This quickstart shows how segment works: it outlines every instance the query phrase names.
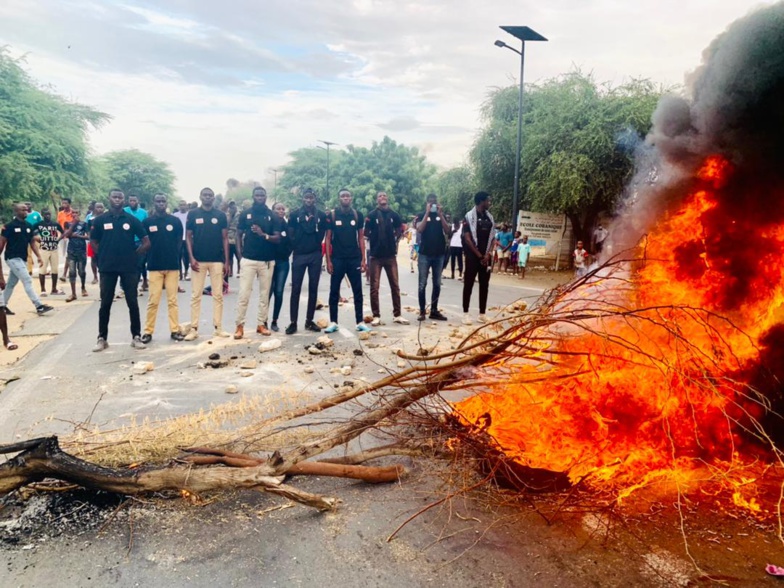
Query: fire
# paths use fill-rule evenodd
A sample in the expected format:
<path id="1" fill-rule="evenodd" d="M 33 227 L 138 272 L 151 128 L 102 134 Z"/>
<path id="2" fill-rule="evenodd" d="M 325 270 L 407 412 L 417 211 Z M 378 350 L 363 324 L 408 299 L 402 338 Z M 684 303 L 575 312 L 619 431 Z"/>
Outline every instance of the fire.
<path id="1" fill-rule="evenodd" d="M 641 245 L 640 267 L 624 276 L 620 269 L 584 286 L 566 305 L 566 310 L 579 310 L 580 320 L 542 327 L 530 345 L 539 345 L 539 351 L 516 363 L 511 376 L 491 385 L 489 390 L 456 404 L 457 413 L 466 424 L 485 422 L 484 430 L 505 456 L 525 466 L 566 473 L 571 481 L 615 491 L 620 500 L 653 483 L 664 482 L 683 488 L 700 479 L 700 472 L 721 472 L 737 506 L 759 513 L 761 506 L 747 488 L 755 479 L 734 474 L 761 457 L 770 460 L 771 453 L 747 429 L 766 440 L 757 423 L 766 406 L 748 382 L 750 370 L 760 361 L 761 340 L 782 318 L 784 293 L 780 258 L 761 262 L 751 284 L 737 282 L 733 244 L 759 228 L 731 215 L 720 197 L 734 174 L 733 166 L 721 156 L 711 156 L 696 174 L 694 188 L 682 204 L 659 222 Z M 784 256 L 784 228 L 763 229 L 770 250 Z"/>

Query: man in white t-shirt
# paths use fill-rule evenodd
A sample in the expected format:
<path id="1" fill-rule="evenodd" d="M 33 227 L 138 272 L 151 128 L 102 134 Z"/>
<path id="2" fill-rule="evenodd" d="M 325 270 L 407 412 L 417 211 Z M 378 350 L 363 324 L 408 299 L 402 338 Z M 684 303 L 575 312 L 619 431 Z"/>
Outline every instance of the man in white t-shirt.
<path id="1" fill-rule="evenodd" d="M 588 265 L 588 252 L 583 247 L 583 241 L 577 241 L 576 248 L 573 253 L 575 272 L 575 277 L 582 277 L 586 272 Z"/>
<path id="2" fill-rule="evenodd" d="M 596 256 L 598 254 L 602 251 L 603 245 L 608 235 L 608 231 L 600 223 L 592 234 L 592 250 Z"/>

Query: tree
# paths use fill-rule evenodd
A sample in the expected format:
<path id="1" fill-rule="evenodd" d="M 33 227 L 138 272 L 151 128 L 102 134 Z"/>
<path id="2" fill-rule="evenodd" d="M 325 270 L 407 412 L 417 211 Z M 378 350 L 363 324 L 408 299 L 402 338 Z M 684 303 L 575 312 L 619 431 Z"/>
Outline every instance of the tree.
<path id="1" fill-rule="evenodd" d="M 576 238 L 585 240 L 599 213 L 613 210 L 634 170 L 634 147 L 649 130 L 653 111 L 664 90 L 645 80 L 634 80 L 617 87 L 598 83 L 589 75 L 576 71 L 527 89 L 524 102 L 520 205 L 537 211 L 567 214 Z M 517 110 L 515 105 L 518 88 L 510 87 L 495 91 L 483 107 L 486 125 L 470 152 L 475 166 L 478 184 L 493 194 L 498 217 L 504 219 L 510 215 L 514 168 Z"/>
<path id="2" fill-rule="evenodd" d="M 473 197 L 477 190 L 473 170 L 470 166 L 464 165 L 447 170 L 438 175 L 434 182 L 434 191 L 438 195 L 444 209 L 451 214 L 453 220 L 462 218 L 474 205 Z"/>
<path id="3" fill-rule="evenodd" d="M 275 197 L 289 206 L 300 206 L 300 194 L 305 188 L 312 188 L 317 194 L 322 205 L 327 199 L 326 186 L 327 154 L 325 150 L 314 147 L 307 147 L 288 153 L 293 160 L 282 168 L 283 176 L 279 179 Z M 340 162 L 343 152 L 338 149 L 330 149 L 330 175 L 334 174 L 335 167 Z M 330 177 L 330 191 L 334 192 L 338 184 Z"/>
<path id="4" fill-rule="evenodd" d="M 233 200 L 240 208 L 247 202 L 252 201 L 252 192 L 255 187 L 261 186 L 260 182 L 253 180 L 249 180 L 242 182 L 234 178 L 229 178 L 226 183 L 227 188 L 226 191 L 225 200 L 229 201 Z M 270 206 L 273 204 L 269 202 Z"/>
<path id="5" fill-rule="evenodd" d="M 174 195 L 174 185 L 175 177 L 166 163 L 158 160 L 153 155 L 132 149 L 111 152 L 100 158 L 98 162 L 103 184 L 100 194 L 105 195 L 113 188 L 118 188 L 128 195 L 133 194 L 137 195 L 141 203 L 145 204 L 148 209 L 152 209 L 153 198 L 155 194 L 161 192 L 170 196 Z"/>
<path id="6" fill-rule="evenodd" d="M 53 203 L 51 199 L 56 193 L 80 200 L 87 200 L 94 191 L 97 179 L 91 165 L 86 135 L 90 127 L 96 128 L 108 120 L 109 116 L 86 106 L 70 102 L 37 86 L 20 66 L 20 61 L 9 57 L 7 49 L 0 47 L 0 213 L 6 218 L 14 201 L 31 201 L 36 208 Z"/>

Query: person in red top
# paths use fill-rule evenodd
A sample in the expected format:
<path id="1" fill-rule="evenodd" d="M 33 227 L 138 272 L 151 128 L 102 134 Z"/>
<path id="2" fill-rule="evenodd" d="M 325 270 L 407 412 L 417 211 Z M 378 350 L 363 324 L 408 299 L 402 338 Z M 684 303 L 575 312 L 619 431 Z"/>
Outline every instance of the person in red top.
<path id="1" fill-rule="evenodd" d="M 61 208 L 57 215 L 57 222 L 64 230 L 68 225 L 74 221 L 74 215 L 71 206 L 72 202 L 71 198 L 63 197 L 61 200 Z M 60 242 L 59 251 L 59 256 L 65 260 L 65 265 L 63 274 L 60 278 L 60 282 L 66 282 L 68 278 L 69 268 L 67 256 L 67 245 L 68 239 L 63 238 Z"/>

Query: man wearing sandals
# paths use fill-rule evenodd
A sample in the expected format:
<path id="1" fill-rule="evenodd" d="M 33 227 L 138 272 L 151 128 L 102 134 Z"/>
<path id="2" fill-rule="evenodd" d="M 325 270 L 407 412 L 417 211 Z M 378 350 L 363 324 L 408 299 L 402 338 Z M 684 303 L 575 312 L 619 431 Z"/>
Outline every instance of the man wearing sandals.
<path id="1" fill-rule="evenodd" d="M 43 304 L 34 289 L 32 279 L 27 270 L 26 264 L 29 246 L 39 262 L 39 266 L 44 265 L 36 242 L 33 238 L 34 234 L 33 228 L 26 222 L 27 206 L 21 203 L 14 203 L 13 208 L 15 218 L 11 222 L 7 223 L 0 234 L 0 253 L 5 252 L 5 257 L 9 270 L 9 278 L 4 293 L 5 304 L 10 301 L 16 284 L 21 281 L 26 293 L 35 306 L 37 314 L 42 315 L 54 309 L 50 306 Z M 5 314 L 13 314 L 6 306 Z"/>

